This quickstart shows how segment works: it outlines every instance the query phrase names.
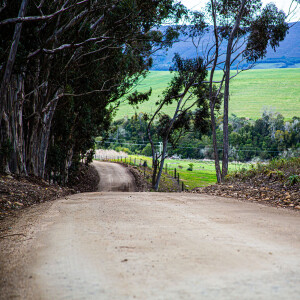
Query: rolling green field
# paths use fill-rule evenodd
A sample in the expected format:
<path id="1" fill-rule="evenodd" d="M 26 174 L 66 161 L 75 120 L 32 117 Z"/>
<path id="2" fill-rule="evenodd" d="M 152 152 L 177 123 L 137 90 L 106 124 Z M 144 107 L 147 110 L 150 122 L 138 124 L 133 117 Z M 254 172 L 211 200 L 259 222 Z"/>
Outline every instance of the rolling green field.
<path id="1" fill-rule="evenodd" d="M 175 167 L 179 174 L 180 178 L 188 189 L 192 189 L 196 187 L 201 187 L 210 185 L 216 183 L 216 178 L 214 162 L 206 160 L 185 160 L 165 159 L 165 166 L 167 166 L 168 174 L 173 174 Z M 136 161 L 136 164 L 142 163 L 146 160 L 149 167 L 151 167 L 152 161 L 151 157 L 140 156 L 136 155 L 130 155 L 129 158 L 132 162 Z M 250 165 L 249 163 L 229 163 L 229 172 L 241 170 L 243 168 L 249 169 Z M 193 163 L 193 171 L 186 171 L 190 163 Z M 166 170 L 166 168 L 163 169 Z"/>
<path id="2" fill-rule="evenodd" d="M 277 112 L 281 113 L 286 119 L 292 118 L 294 116 L 300 116 L 300 68 L 292 69 L 261 69 L 251 70 L 241 73 L 231 81 L 230 98 L 229 110 L 230 114 L 235 114 L 239 117 L 247 117 L 252 119 L 256 119 L 260 117 L 262 112 L 265 107 L 271 107 Z M 133 108 L 125 102 L 121 104 L 117 113 L 114 119 L 119 119 L 125 116 L 131 117 L 136 112 L 145 112 L 149 113 L 154 112 L 155 107 L 155 103 L 159 96 L 166 87 L 172 76 L 169 71 L 152 71 L 145 80 L 141 82 L 137 89 L 140 91 L 145 91 L 152 87 L 152 95 L 150 100 L 142 104 L 137 108 Z M 174 109 L 175 105 L 166 108 L 164 112 L 171 113 Z"/>

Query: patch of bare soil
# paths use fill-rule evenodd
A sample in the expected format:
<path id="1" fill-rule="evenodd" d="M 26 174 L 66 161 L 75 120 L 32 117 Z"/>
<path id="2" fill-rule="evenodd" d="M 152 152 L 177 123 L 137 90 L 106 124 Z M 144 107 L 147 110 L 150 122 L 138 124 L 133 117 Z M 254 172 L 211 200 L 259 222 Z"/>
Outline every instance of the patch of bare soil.
<path id="1" fill-rule="evenodd" d="M 0 177 L 0 219 L 2 219 L 13 211 L 28 207 L 35 204 L 44 202 L 58 198 L 70 194 L 75 192 L 68 188 L 61 187 L 57 185 L 52 185 L 45 181 L 39 178 L 31 176 L 30 177 L 8 176 L 1 174 Z"/>
<path id="2" fill-rule="evenodd" d="M 98 173 L 96 169 L 93 165 L 89 165 L 81 164 L 78 171 L 70 176 L 69 182 L 68 183 L 68 187 L 82 193 L 87 192 L 93 192 L 97 191 L 100 178 Z"/>
<path id="3" fill-rule="evenodd" d="M 48 182 L 40 178 L 32 176 L 24 177 L 0 174 L 0 220 L 9 215 L 14 215 L 14 211 L 37 204 L 63 197 L 64 196 L 80 192 L 93 192 L 97 190 L 97 186 L 99 182 L 99 175 L 93 166 L 89 166 L 81 165 L 78 172 L 70 177 L 70 181 L 67 188 L 57 185 L 48 183 Z"/>
<path id="4" fill-rule="evenodd" d="M 259 175 L 247 180 L 239 178 L 235 178 L 223 184 L 218 184 L 200 188 L 195 188 L 191 193 L 204 193 L 217 196 L 230 197 L 266 204 L 278 207 L 283 207 L 298 210 L 300 210 L 300 184 L 289 185 L 268 177 L 263 174 Z"/>

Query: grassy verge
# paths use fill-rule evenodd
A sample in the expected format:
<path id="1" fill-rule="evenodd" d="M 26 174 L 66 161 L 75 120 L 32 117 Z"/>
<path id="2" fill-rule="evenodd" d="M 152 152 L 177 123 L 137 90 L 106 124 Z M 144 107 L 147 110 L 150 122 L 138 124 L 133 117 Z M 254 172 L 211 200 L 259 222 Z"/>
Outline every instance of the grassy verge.
<path id="1" fill-rule="evenodd" d="M 184 183 L 185 187 L 190 190 L 196 187 L 202 187 L 217 183 L 216 182 L 216 179 L 214 161 L 202 160 L 185 160 L 165 159 L 165 165 L 164 172 L 174 176 L 174 171 L 176 168 L 176 173 L 179 173 L 180 181 Z M 147 163 L 147 165 L 151 167 L 152 163 L 151 157 L 142 156 L 134 155 L 130 155 L 126 160 L 131 163 L 137 165 L 142 164 L 145 160 Z M 250 168 L 250 164 L 242 163 L 229 163 L 229 171 L 232 172 L 242 170 L 246 170 Z M 192 172 L 186 169 L 191 168 L 192 163 Z"/>

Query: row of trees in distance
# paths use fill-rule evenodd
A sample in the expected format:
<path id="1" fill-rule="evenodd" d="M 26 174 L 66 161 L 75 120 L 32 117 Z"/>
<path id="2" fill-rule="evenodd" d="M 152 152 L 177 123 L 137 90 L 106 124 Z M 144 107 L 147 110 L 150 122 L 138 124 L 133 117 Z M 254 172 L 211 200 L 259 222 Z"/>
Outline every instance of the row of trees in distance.
<path id="1" fill-rule="evenodd" d="M 229 160 L 244 162 L 258 160 L 266 160 L 278 157 L 291 157 L 300 155 L 300 118 L 295 116 L 290 121 L 286 121 L 282 115 L 271 110 L 265 110 L 262 114 L 261 119 L 253 120 L 233 115 L 229 116 Z M 112 122 L 111 131 L 108 139 L 98 143 L 98 147 L 113 149 L 119 151 L 124 151 L 130 154 L 138 154 L 148 156 L 152 156 L 152 148 L 147 135 L 146 130 L 148 125 L 142 113 L 129 118 L 131 119 L 126 118 Z M 197 119 L 193 118 L 197 114 L 193 113 L 184 130 L 175 128 L 170 135 L 170 144 L 168 148 L 167 155 L 169 157 L 175 156 L 185 159 L 214 159 L 211 130 L 207 131 L 206 134 L 199 134 Z M 156 122 L 152 128 L 152 134 L 156 152 L 160 152 L 161 148 L 161 122 Z M 221 146 L 223 137 L 222 126 L 222 117 L 217 118 L 217 141 Z M 220 147 L 219 154 L 221 155 L 222 147 Z"/>

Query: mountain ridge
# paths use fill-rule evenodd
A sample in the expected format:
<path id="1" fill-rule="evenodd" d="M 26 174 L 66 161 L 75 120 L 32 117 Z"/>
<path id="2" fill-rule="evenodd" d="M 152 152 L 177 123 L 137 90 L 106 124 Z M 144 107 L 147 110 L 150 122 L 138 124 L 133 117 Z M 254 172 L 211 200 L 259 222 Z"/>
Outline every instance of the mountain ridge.
<path id="1" fill-rule="evenodd" d="M 257 62 L 254 68 L 257 69 L 286 68 L 300 68 L 300 23 L 290 23 L 290 28 L 288 33 L 284 41 L 280 42 L 279 46 L 275 51 L 269 46 L 267 49 L 267 54 L 265 58 Z M 167 52 L 162 50 L 156 52 L 156 53 L 153 57 L 153 66 L 150 70 L 159 70 L 164 71 L 169 70 L 172 64 L 172 60 L 175 53 L 179 53 L 181 57 L 186 58 L 195 58 L 197 55 L 196 49 L 192 42 L 191 38 L 184 38 L 182 36 L 180 41 L 175 43 Z M 212 35 L 211 31 L 204 35 L 202 39 L 205 45 L 209 45 L 209 43 L 212 39 Z M 202 51 L 200 49 L 200 56 Z M 223 49 L 223 51 L 227 49 Z"/>

